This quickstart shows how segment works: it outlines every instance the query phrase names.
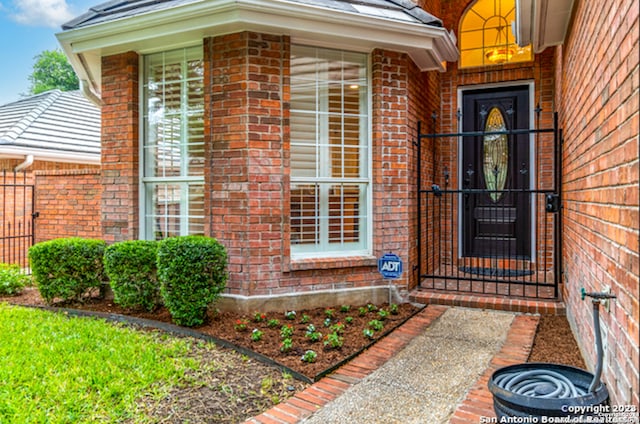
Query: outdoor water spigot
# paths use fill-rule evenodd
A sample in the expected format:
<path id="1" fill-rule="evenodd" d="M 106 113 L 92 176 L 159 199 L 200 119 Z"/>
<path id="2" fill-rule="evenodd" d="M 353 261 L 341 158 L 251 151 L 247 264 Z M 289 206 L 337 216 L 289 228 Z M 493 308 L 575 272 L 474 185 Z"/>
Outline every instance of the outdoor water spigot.
<path id="1" fill-rule="evenodd" d="M 604 355 L 602 343 L 600 326 L 599 309 L 600 304 L 606 304 L 610 298 L 611 300 L 617 297 L 609 292 L 587 292 L 582 286 L 581 291 L 581 299 L 584 300 L 587 296 L 592 298 L 595 340 L 597 353 L 597 360 L 596 369 L 594 373 L 594 377 L 589 387 L 589 392 L 593 394 L 600 384 L 600 380 L 603 364 L 603 357 Z"/>
<path id="2" fill-rule="evenodd" d="M 610 299 L 614 299 L 617 297 L 609 292 L 586 292 L 585 288 L 583 286 L 581 289 L 581 299 L 584 300 L 586 296 L 587 297 L 591 297 L 592 298 L 592 302 L 597 302 L 601 303 Z"/>

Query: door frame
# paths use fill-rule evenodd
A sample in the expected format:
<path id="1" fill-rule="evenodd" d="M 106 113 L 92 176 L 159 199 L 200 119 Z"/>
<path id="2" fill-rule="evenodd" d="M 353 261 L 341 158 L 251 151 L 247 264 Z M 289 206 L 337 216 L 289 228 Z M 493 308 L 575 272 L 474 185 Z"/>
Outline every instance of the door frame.
<path id="1" fill-rule="evenodd" d="M 520 80 L 518 81 L 461 86 L 457 87 L 457 100 L 458 110 L 461 111 L 464 93 L 467 91 L 486 90 L 501 88 L 508 90 L 518 86 L 527 86 L 529 94 L 529 128 L 535 127 L 535 103 L 534 94 L 535 84 L 534 80 Z M 537 261 L 536 239 L 536 200 L 534 195 L 530 207 L 530 221 L 531 243 L 530 248 L 531 256 L 529 260 L 532 264 Z M 536 187 L 536 151 L 535 138 L 534 134 L 529 134 L 529 170 L 529 184 L 531 188 Z M 458 244 L 457 255 L 458 259 L 462 258 L 462 249 L 464 225 L 463 213 L 462 208 L 458 208 L 457 242 Z M 462 157 L 463 139 L 460 135 L 457 142 L 457 177 L 458 185 L 463 179 L 463 168 Z M 457 122 L 458 127 L 457 132 L 462 134 L 464 115 Z M 458 204 L 462 204 L 461 193 Z"/>

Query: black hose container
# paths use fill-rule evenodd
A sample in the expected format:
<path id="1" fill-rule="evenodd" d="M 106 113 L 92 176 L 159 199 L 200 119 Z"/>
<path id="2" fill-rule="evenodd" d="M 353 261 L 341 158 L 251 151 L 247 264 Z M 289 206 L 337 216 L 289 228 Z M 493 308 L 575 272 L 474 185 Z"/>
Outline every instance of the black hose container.
<path id="1" fill-rule="evenodd" d="M 501 368 L 495 371 L 489 380 L 488 387 L 493 396 L 494 409 L 499 422 L 543 422 L 542 417 L 566 417 L 573 418 L 589 416 L 597 416 L 608 411 L 609 398 L 608 389 L 601 382 L 594 392 L 587 391 L 594 377 L 591 373 L 578 368 L 564 365 L 544 363 L 525 363 Z M 522 375 L 526 373 L 539 371 L 552 374 L 559 374 L 569 380 L 581 394 L 562 398 L 554 397 L 541 397 L 546 394 L 524 395 L 503 387 L 504 385 L 501 380 L 505 380 L 505 375 L 513 374 Z M 499 420 L 511 417 L 528 418 L 527 421 Z M 555 391 L 551 384 L 547 384 L 546 391 L 551 392 Z M 496 385 L 496 380 L 501 383 Z"/>

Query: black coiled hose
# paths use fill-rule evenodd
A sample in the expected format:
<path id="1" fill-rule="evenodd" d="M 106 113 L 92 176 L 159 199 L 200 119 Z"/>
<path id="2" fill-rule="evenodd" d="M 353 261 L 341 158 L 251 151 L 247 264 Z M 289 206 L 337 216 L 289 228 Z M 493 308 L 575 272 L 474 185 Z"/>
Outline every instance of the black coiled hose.
<path id="1" fill-rule="evenodd" d="M 519 394 L 524 396 L 545 398 L 562 399 L 583 396 L 587 393 L 585 389 L 578 387 L 565 376 L 557 372 L 550 370 L 541 368 L 525 372 L 504 373 L 495 378 L 495 384 L 500 387 L 513 393 Z"/>
<path id="2" fill-rule="evenodd" d="M 505 373 L 496 377 L 494 383 L 499 387 L 514 393 L 526 396 L 544 398 L 563 399 L 584 396 L 588 393 L 593 393 L 599 388 L 603 361 L 603 351 L 600 331 L 599 306 L 603 300 L 616 298 L 609 293 L 588 293 L 582 289 L 582 300 L 587 296 L 592 297 L 594 326 L 597 355 L 597 363 L 594 375 L 588 390 L 577 386 L 565 376 L 557 372 L 543 368 L 522 372 Z"/>

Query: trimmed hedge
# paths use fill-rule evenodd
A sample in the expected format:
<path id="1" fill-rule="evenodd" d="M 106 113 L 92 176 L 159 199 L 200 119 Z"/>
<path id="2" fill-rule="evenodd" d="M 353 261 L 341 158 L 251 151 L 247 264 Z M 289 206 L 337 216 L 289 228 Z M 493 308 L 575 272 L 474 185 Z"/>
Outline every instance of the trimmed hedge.
<path id="1" fill-rule="evenodd" d="M 20 294 L 25 286 L 29 285 L 32 279 L 27 275 L 23 274 L 19 266 L 15 264 L 8 264 L 0 263 L 0 295 L 5 296 L 11 296 Z"/>
<path id="2" fill-rule="evenodd" d="M 59 297 L 66 301 L 73 300 L 79 300 L 92 289 L 103 289 L 104 276 L 103 267 L 103 256 L 106 245 L 104 241 L 100 240 L 76 238 L 66 238 L 47 241 L 36 244 L 29 249 L 29 259 L 33 277 L 41 295 L 46 302 L 50 303 L 54 298 Z"/>
<path id="3" fill-rule="evenodd" d="M 186 326 L 194 326 L 202 324 L 206 316 L 208 306 L 216 300 L 226 285 L 227 277 L 227 254 L 225 248 L 217 240 L 202 236 L 183 236 L 169 238 L 161 242 L 157 254 L 158 277 L 161 284 L 161 294 L 165 305 L 171 314 L 173 320 L 176 324 Z"/>
<path id="4" fill-rule="evenodd" d="M 114 294 L 114 302 L 124 308 L 154 310 L 160 302 L 160 290 L 157 275 L 156 257 L 158 248 L 158 243 L 154 241 L 138 240 L 117 242 L 107 247 L 104 254 L 104 267 Z"/>

